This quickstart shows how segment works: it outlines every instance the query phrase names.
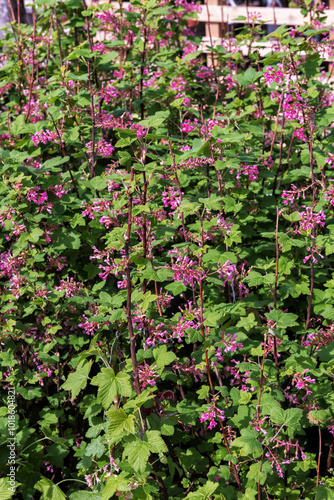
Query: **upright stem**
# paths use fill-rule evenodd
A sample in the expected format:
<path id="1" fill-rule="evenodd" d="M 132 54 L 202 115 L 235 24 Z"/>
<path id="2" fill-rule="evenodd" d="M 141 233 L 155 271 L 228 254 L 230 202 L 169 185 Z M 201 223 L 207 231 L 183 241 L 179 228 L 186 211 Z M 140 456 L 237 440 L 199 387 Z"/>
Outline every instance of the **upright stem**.
<path id="1" fill-rule="evenodd" d="M 275 276 L 274 295 L 273 300 L 274 298 L 274 309 L 278 308 L 277 307 L 277 291 L 278 275 L 279 255 L 278 231 L 280 211 L 279 210 L 277 206 L 276 226 L 275 234 L 276 248 L 276 263 Z"/>
<path id="2" fill-rule="evenodd" d="M 88 17 L 85 18 L 86 24 L 86 26 L 88 41 L 91 53 L 92 51 L 93 53 L 93 47 L 92 42 L 89 25 L 88 18 Z M 94 62 L 95 62 L 94 59 L 96 58 L 93 58 L 93 72 L 96 88 L 99 89 L 99 82 L 96 69 Z"/>
<path id="3" fill-rule="evenodd" d="M 203 312 L 204 314 L 203 297 L 203 286 L 202 277 L 199 282 L 200 294 L 200 318 L 201 332 L 203 341 L 204 343 L 206 339 L 205 335 L 204 320 Z M 205 358 L 207 375 L 210 388 L 212 394 L 214 394 L 214 390 L 211 377 L 210 370 L 210 363 L 208 357 L 207 349 L 205 349 Z M 201 267 L 201 263 L 200 261 L 200 265 Z"/>
<path id="4" fill-rule="evenodd" d="M 210 44 L 210 45 L 213 49 L 213 42 L 211 30 L 210 14 L 208 4 L 208 2 L 205 2 L 206 6 L 208 20 L 206 24 L 208 29 Z M 211 52 L 212 66 L 214 69 L 214 56 L 212 51 Z"/>
<path id="5" fill-rule="evenodd" d="M 272 155 L 272 153 L 276 137 L 277 132 L 278 124 L 279 117 L 283 101 L 284 95 L 284 93 L 282 92 L 279 104 L 279 106 L 276 118 L 274 133 L 271 145 L 270 152 L 270 158 Z"/>
<path id="6" fill-rule="evenodd" d="M 312 301 L 313 297 L 314 281 L 314 265 L 312 257 L 310 260 L 310 270 L 311 274 L 310 279 L 311 277 L 310 284 L 310 291 L 308 304 L 307 311 L 307 315 L 305 325 L 305 330 L 307 330 L 308 329 L 311 318 Z M 315 246 L 315 240 L 314 227 L 312 230 L 312 250 L 314 250 Z"/>
<path id="7" fill-rule="evenodd" d="M 267 332 L 265 332 L 264 339 L 264 345 L 262 361 L 260 376 L 259 385 L 259 392 L 257 405 L 256 414 L 256 418 L 259 419 L 261 412 L 260 408 L 262 391 L 264 380 L 264 368 L 265 360 L 267 349 L 267 342 L 268 336 Z M 262 497 L 260 483 L 260 479 L 257 486 L 258 488 L 258 500 L 261 500 Z M 261 470 L 262 470 L 263 462 L 263 453 L 262 455 L 260 469 Z"/>
<path id="8" fill-rule="evenodd" d="M 58 136 L 59 141 L 62 153 L 63 153 L 63 157 L 67 156 L 66 153 L 65 147 L 63 142 L 58 128 L 54 120 L 52 115 L 49 112 L 49 116 L 50 116 Z M 75 191 L 78 198 L 79 198 L 79 193 L 77 187 L 76 182 L 73 175 L 70 165 L 67 163 L 66 163 L 73 185 Z"/>
<path id="9" fill-rule="evenodd" d="M 277 291 L 278 277 L 279 255 L 278 231 L 279 223 L 280 211 L 277 206 L 276 228 L 275 232 L 276 250 L 276 265 L 275 274 L 274 295 L 274 309 L 278 308 L 277 307 Z M 277 339 L 275 334 L 274 337 L 274 355 L 276 368 L 278 368 L 277 344 Z"/>
<path id="10" fill-rule="evenodd" d="M 203 342 L 207 339 L 205 337 L 204 318 L 203 314 L 204 312 L 204 308 L 203 304 L 204 300 L 203 287 L 203 282 L 201 277 L 199 282 L 200 294 L 200 319 L 201 331 Z M 212 394 L 214 394 L 214 388 L 212 382 L 210 371 L 210 363 L 208 357 L 207 349 L 205 349 L 205 358 L 207 375 L 210 388 Z M 228 454 L 230 454 L 230 448 L 227 439 L 225 428 L 223 422 L 219 417 L 219 422 L 221 429 L 223 437 L 224 444 L 227 450 Z M 235 464 L 232 464 L 233 473 L 236 481 L 241 492 L 243 492 L 243 490 L 239 476 Z M 201 268 L 202 264 L 202 260 L 200 257 L 199 265 Z"/>
<path id="11" fill-rule="evenodd" d="M 287 153 L 286 158 L 287 163 L 289 163 L 294 137 L 292 136 Z M 278 176 L 280 165 L 280 163 L 279 163 L 275 177 L 273 187 L 273 196 L 275 195 L 277 178 Z M 279 183 L 278 184 L 278 189 L 280 189 L 280 187 L 284 174 L 285 171 L 283 167 L 283 170 L 281 174 Z"/>
<path id="12" fill-rule="evenodd" d="M 181 201 L 182 203 L 182 194 L 181 187 L 177 173 L 177 168 L 175 160 L 175 156 L 172 150 L 171 144 L 168 140 L 169 150 L 173 160 L 173 170 L 178 188 Z M 182 228 L 185 240 L 187 243 L 188 239 L 185 225 L 183 212 L 181 212 L 181 218 Z"/>
<path id="13" fill-rule="evenodd" d="M 127 230 L 125 236 L 125 244 L 124 249 L 125 253 L 126 267 L 127 293 L 127 300 L 126 313 L 128 325 L 130 341 L 130 345 L 131 357 L 133 368 L 133 376 L 136 392 L 138 396 L 141 392 L 140 390 L 138 374 L 138 367 L 135 348 L 135 341 L 133 329 L 131 309 L 132 301 L 131 297 L 132 291 L 131 283 L 130 264 L 129 253 L 130 255 L 130 239 L 132 223 L 132 212 L 133 202 L 132 185 L 134 178 L 134 168 L 135 167 L 131 166 L 130 181 L 130 188 L 128 194 L 128 221 Z"/>
<path id="14" fill-rule="evenodd" d="M 18 27 L 20 31 L 21 20 L 20 15 L 20 0 L 17 0 L 17 15 Z"/>
<path id="15" fill-rule="evenodd" d="M 91 177 L 94 177 L 95 173 L 95 127 L 96 123 L 95 116 L 94 103 L 94 99 L 91 81 L 90 61 L 88 59 L 87 63 L 88 67 L 88 79 L 90 95 L 91 116 L 92 122 L 92 138 L 91 145 L 92 143 L 91 163 L 92 161 L 91 168 Z"/>
<path id="16" fill-rule="evenodd" d="M 50 56 L 50 43 L 51 29 L 53 29 L 53 23 L 52 18 L 51 16 L 50 23 L 50 28 L 48 32 L 47 45 L 47 54 L 45 67 L 44 72 L 45 82 L 47 82 L 47 73 Z"/>
<path id="17" fill-rule="evenodd" d="M 265 332 L 264 337 L 264 345 L 262 361 L 261 368 L 259 386 L 259 391 L 257 407 L 257 417 L 259 417 L 261 412 L 260 409 L 262 391 L 264 379 L 264 366 L 267 349 L 267 344 L 268 334 L 269 333 Z"/>
<path id="18" fill-rule="evenodd" d="M 146 215 L 144 211 L 143 216 L 143 223 L 142 227 L 143 231 L 143 258 L 146 258 L 147 254 L 147 230 Z M 143 171 L 143 180 L 144 184 L 143 195 L 143 205 L 146 205 L 147 199 L 147 182 L 146 173 L 147 172 Z"/>
<path id="19" fill-rule="evenodd" d="M 314 210 L 316 202 L 315 200 L 316 192 L 316 186 L 314 172 L 313 144 L 313 127 L 311 124 L 310 129 L 310 134 L 308 134 L 308 139 L 310 159 L 311 174 L 312 188 L 312 211 Z M 310 260 L 310 271 L 311 275 L 310 288 L 310 292 L 308 304 L 306 321 L 305 326 L 305 331 L 309 326 L 311 318 L 311 312 L 313 295 L 314 283 L 314 266 L 313 257 Z M 315 246 L 315 230 L 313 227 L 311 232 L 312 242 L 312 249 L 314 252 Z"/>
<path id="20" fill-rule="evenodd" d="M 144 68 L 146 56 L 146 50 L 147 34 L 147 30 L 145 26 L 144 28 L 144 44 L 141 61 L 140 71 L 141 75 L 140 84 L 140 95 L 141 103 L 140 107 L 141 111 L 141 118 L 143 121 L 144 117 L 144 103 L 143 94 L 144 74 Z M 145 20 L 145 11 L 144 13 L 144 22 Z"/>
<path id="21" fill-rule="evenodd" d="M 317 472 L 316 487 L 320 486 L 319 485 L 320 469 L 320 465 L 322 450 L 322 440 L 321 433 L 320 424 L 318 425 L 319 443 L 318 461 L 317 466 Z"/>
<path id="22" fill-rule="evenodd" d="M 36 38 L 36 15 L 34 10 L 33 13 L 33 41 L 32 62 L 32 72 L 30 84 L 29 88 L 28 107 L 25 118 L 25 121 L 27 121 L 29 117 L 31 104 L 32 93 L 34 81 L 35 67 L 35 58 Z"/>
<path id="23" fill-rule="evenodd" d="M 60 60 L 60 64 L 62 68 L 63 66 L 63 58 L 61 46 L 61 40 L 59 26 L 57 14 L 56 9 L 54 9 L 54 15 L 56 26 L 57 35 L 58 41 L 59 54 Z"/>

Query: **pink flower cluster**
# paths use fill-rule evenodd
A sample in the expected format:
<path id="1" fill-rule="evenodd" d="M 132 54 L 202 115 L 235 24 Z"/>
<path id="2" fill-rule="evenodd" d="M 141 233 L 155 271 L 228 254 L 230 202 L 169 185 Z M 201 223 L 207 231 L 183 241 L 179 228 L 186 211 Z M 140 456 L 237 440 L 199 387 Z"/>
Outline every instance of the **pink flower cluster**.
<path id="1" fill-rule="evenodd" d="M 107 104 L 115 101 L 122 96 L 122 92 L 115 86 L 111 85 L 111 82 L 109 82 L 108 86 L 104 86 L 104 83 L 102 84 L 102 88 L 99 93 L 100 95 L 104 100 Z"/>
<path id="2" fill-rule="evenodd" d="M 234 360 L 236 359 L 231 359 L 231 364 L 225 368 L 225 377 L 231 377 L 229 382 L 231 386 L 235 386 L 244 392 L 253 391 L 256 389 L 248 385 L 251 380 L 249 376 L 249 371 L 240 372 L 238 368 L 240 361 Z M 232 363 L 235 365 L 233 367 Z"/>
<path id="3" fill-rule="evenodd" d="M 145 343 L 146 341 L 147 346 L 151 347 L 156 345 L 156 343 L 160 344 L 161 343 L 168 343 L 170 336 L 168 331 L 166 328 L 164 323 L 160 323 L 156 326 L 152 325 L 149 330 L 150 336 L 146 339 Z"/>
<path id="4" fill-rule="evenodd" d="M 274 68 L 270 66 L 269 66 L 265 69 L 264 73 L 264 77 L 266 81 L 267 86 L 270 86 L 273 82 L 278 83 L 278 84 L 282 82 L 284 78 L 284 75 L 281 69 L 277 70 L 274 70 Z"/>
<path id="5" fill-rule="evenodd" d="M 294 184 L 291 184 L 291 188 L 293 188 L 289 191 L 285 190 L 283 190 L 282 197 L 284 200 L 283 204 L 284 203 L 286 205 L 290 204 L 290 205 L 294 204 L 295 198 L 296 196 L 298 201 L 299 198 L 302 190 L 297 188 Z M 303 199 L 305 199 L 305 190 L 303 190 Z"/>
<path id="6" fill-rule="evenodd" d="M 327 163 L 332 169 L 334 165 L 334 154 L 332 153 L 328 153 L 327 152 L 328 156 L 325 160 L 326 164 Z"/>
<path id="7" fill-rule="evenodd" d="M 212 405 L 208 407 L 206 412 L 201 414 L 200 418 L 200 422 L 202 423 L 207 421 L 209 422 L 208 429 L 211 430 L 215 427 L 216 427 L 218 423 L 217 420 L 219 421 L 219 420 L 223 421 L 225 419 L 224 412 L 224 411 L 217 408 L 215 400 L 213 398 L 213 403 Z"/>
<path id="8" fill-rule="evenodd" d="M 227 334 L 226 337 L 224 332 L 222 332 L 222 343 L 224 347 L 224 351 L 225 353 L 232 352 L 236 352 L 237 349 L 241 349 L 243 348 L 243 344 L 237 342 L 237 335 L 235 334 L 232 336 L 231 334 Z"/>
<path id="9" fill-rule="evenodd" d="M 195 118 L 191 120 L 189 119 L 185 119 L 182 124 L 181 127 L 182 132 L 186 133 L 190 133 L 191 132 L 197 128 L 199 124 L 198 125 L 198 120 Z"/>
<path id="10" fill-rule="evenodd" d="M 47 129 L 47 130 L 39 132 L 37 132 L 32 136 L 32 140 L 34 144 L 34 146 L 38 146 L 41 143 L 46 144 L 49 142 L 54 142 L 59 145 L 59 138 L 58 134 Z"/>
<path id="11" fill-rule="evenodd" d="M 182 315 L 178 317 L 177 324 L 172 326 L 172 334 L 173 338 L 176 338 L 178 342 L 181 342 L 184 336 L 187 335 L 187 331 L 190 327 L 197 331 L 200 321 L 200 310 L 196 308 L 193 308 L 193 304 L 190 300 L 183 310 L 180 306 L 179 308 L 182 314 Z"/>
<path id="12" fill-rule="evenodd" d="M 298 119 L 300 123 L 303 123 L 303 118 L 302 111 L 304 107 L 305 109 L 306 104 L 306 100 L 301 97 L 299 93 L 291 94 L 287 93 L 283 100 L 282 107 L 284 111 L 284 116 L 289 120 L 296 120 Z"/>
<path id="13" fill-rule="evenodd" d="M 141 385 L 141 389 L 143 390 L 148 386 L 152 386 L 156 385 L 156 379 L 158 376 L 157 367 L 155 366 L 150 366 L 145 363 L 144 365 L 138 367 L 138 371 L 139 381 Z"/>
<path id="14" fill-rule="evenodd" d="M 290 400 L 295 404 L 299 403 L 298 402 L 297 395 L 301 389 L 305 389 L 306 393 L 301 399 L 304 402 L 308 396 L 312 394 L 312 392 L 309 388 L 309 383 L 315 383 L 316 381 L 309 376 L 304 374 L 308 373 L 308 369 L 304 369 L 303 373 L 298 373 L 298 372 L 293 375 L 292 384 L 286 388 L 285 393 L 285 397 Z M 289 394 L 289 392 L 294 386 L 298 390 L 297 394 Z"/>
<path id="15" fill-rule="evenodd" d="M 44 202 L 48 201 L 48 196 L 46 192 L 39 193 L 40 189 L 41 188 L 37 186 L 28 190 L 26 197 L 28 201 L 33 202 L 38 205 L 42 205 L 45 203 Z"/>
<path id="16" fill-rule="evenodd" d="M 135 130 L 136 132 L 137 138 L 140 139 L 146 136 L 148 132 L 148 128 L 142 126 L 136 123 L 135 123 L 130 126 L 131 131 L 132 130 Z"/>
<path id="17" fill-rule="evenodd" d="M 186 80 L 183 79 L 183 77 L 177 77 L 170 81 L 170 85 L 167 88 L 167 90 L 172 90 L 178 92 L 185 90 Z"/>
<path id="18" fill-rule="evenodd" d="M 123 130 L 130 127 L 131 123 L 132 117 L 129 113 L 125 113 L 120 117 L 116 117 L 107 113 L 104 109 L 97 116 L 97 126 L 106 129 L 118 129 L 118 128 Z"/>
<path id="19" fill-rule="evenodd" d="M 227 281 L 228 282 L 233 283 L 234 279 L 239 274 L 235 264 L 231 264 L 229 260 L 227 260 L 224 264 L 218 263 L 218 276 L 221 280 L 221 278 L 225 279 L 224 284 L 225 285 Z"/>
<path id="20" fill-rule="evenodd" d="M 277 454 L 272 452 L 271 448 L 267 447 L 268 451 L 264 454 L 268 460 L 273 470 L 274 466 L 280 478 L 283 478 L 284 476 L 282 468 L 282 465 L 288 465 L 294 460 L 299 460 L 299 453 L 301 461 L 308 459 L 304 452 L 302 447 L 300 447 L 299 442 L 292 443 L 290 439 L 288 441 L 280 439 L 277 437 L 275 437 L 275 448 L 285 448 L 286 458 L 284 461 L 279 461 Z M 295 447 L 295 455 L 290 458 L 291 454 L 291 449 L 293 450 Z"/>
<path id="21" fill-rule="evenodd" d="M 258 169 L 257 165 L 253 165 L 251 166 L 247 165 L 243 165 L 237 174 L 236 179 L 239 180 L 241 176 L 241 173 L 246 176 L 248 176 L 248 181 L 251 182 L 257 180 L 258 176 Z"/>
<path id="22" fill-rule="evenodd" d="M 120 470 L 116 462 L 113 457 L 109 454 L 110 459 L 108 464 L 103 467 L 103 472 L 105 473 L 105 477 L 107 477 L 113 475 L 114 472 L 119 472 Z"/>
<path id="23" fill-rule="evenodd" d="M 180 363 L 176 360 L 173 366 L 173 371 L 180 375 L 181 375 L 181 373 L 185 380 L 188 378 L 189 374 L 194 376 L 194 381 L 199 383 L 200 379 L 204 376 L 205 371 L 205 367 L 201 367 L 200 365 L 196 366 L 196 363 L 194 359 L 189 359 L 188 357 L 184 363 Z"/>
<path id="24" fill-rule="evenodd" d="M 63 195 L 67 194 L 68 191 L 66 190 L 62 184 L 58 184 L 60 185 L 52 185 L 49 187 L 49 191 L 53 192 L 56 197 L 60 199 L 61 199 Z"/>
<path id="25" fill-rule="evenodd" d="M 22 290 L 21 289 L 26 283 L 26 278 L 18 274 L 13 274 L 10 278 L 10 282 L 9 289 L 16 299 L 20 298 L 22 294 Z"/>
<path id="26" fill-rule="evenodd" d="M 308 247 L 307 250 L 310 253 L 303 259 L 303 263 L 306 263 L 310 258 L 313 263 L 319 262 L 315 256 L 316 253 L 321 259 L 324 259 L 324 256 L 321 254 L 320 253 L 318 248 L 314 247 Z"/>
<path id="27" fill-rule="evenodd" d="M 59 286 L 55 286 L 54 289 L 57 291 L 65 291 L 65 297 L 71 297 L 78 294 L 79 290 L 83 288 L 84 285 L 80 282 L 75 282 L 73 278 L 71 277 L 70 279 L 68 276 L 66 280 L 62 279 Z"/>
<path id="28" fill-rule="evenodd" d="M 330 186 L 329 190 L 325 192 L 325 199 L 326 201 L 330 200 L 330 204 L 334 207 L 334 185 Z"/>
<path id="29" fill-rule="evenodd" d="M 217 223 L 217 227 L 227 235 L 230 235 L 231 231 L 232 226 L 233 228 L 233 224 L 232 222 L 228 222 L 228 220 L 223 218 L 220 214 L 218 217 Z"/>
<path id="30" fill-rule="evenodd" d="M 213 80 L 214 80 L 215 76 L 214 69 L 212 68 L 208 68 L 207 66 L 203 66 L 199 68 L 196 73 L 196 77 L 202 82 Z"/>
<path id="31" fill-rule="evenodd" d="M 303 346 L 310 346 L 315 348 L 315 352 L 320 348 L 328 345 L 334 341 L 334 325 L 330 325 L 324 328 L 320 328 L 320 330 L 313 333 L 308 334 L 306 339 L 303 343 Z"/>
<path id="32" fill-rule="evenodd" d="M 326 216 L 322 210 L 317 213 L 313 212 L 313 211 L 310 207 L 306 207 L 306 210 L 303 212 L 299 212 L 301 219 L 299 222 L 297 227 L 294 232 L 295 234 L 299 233 L 300 234 L 304 234 L 301 232 L 305 232 L 309 235 L 313 229 L 319 224 L 322 228 L 325 226 Z"/>
<path id="33" fill-rule="evenodd" d="M 293 137 L 296 137 L 304 142 L 307 140 L 305 136 L 303 127 L 296 129 L 293 132 Z"/>
<path id="34" fill-rule="evenodd" d="M 106 142 L 104 139 L 100 139 L 96 145 L 95 143 L 95 153 L 99 156 L 107 157 L 111 157 L 113 155 L 114 149 L 111 144 Z M 91 141 L 85 144 L 86 148 L 88 148 L 88 153 L 92 153 L 92 143 Z"/>
<path id="35" fill-rule="evenodd" d="M 215 118 L 210 118 L 204 121 L 203 125 L 201 129 L 202 134 L 205 139 L 210 139 L 212 130 L 216 125 L 222 128 L 226 127 L 225 126 L 224 122 L 222 120 L 216 119 L 221 115 L 217 114 Z M 217 142 L 221 141 L 217 138 Z"/>
<path id="36" fill-rule="evenodd" d="M 180 205 L 181 201 L 181 196 L 185 193 L 181 192 L 181 194 L 177 189 L 172 186 L 170 186 L 161 194 L 163 195 L 162 200 L 164 207 L 169 207 L 169 206 L 174 210 Z"/>
<path id="37" fill-rule="evenodd" d="M 108 52 L 108 50 L 104 44 L 100 42 L 99 42 L 93 46 L 92 49 L 93 51 L 97 51 L 102 54 L 104 54 Z"/>
<path id="38" fill-rule="evenodd" d="M 83 319 L 86 321 L 82 321 L 78 326 L 82 328 L 87 335 L 89 335 L 93 336 L 96 332 L 101 326 L 101 324 L 97 322 L 93 321 L 89 321 L 89 320 L 84 314 Z"/>
<path id="39" fill-rule="evenodd" d="M 12 275 L 18 272 L 19 269 L 25 264 L 25 260 L 20 256 L 14 257 L 13 256 L 9 250 L 8 252 L 0 253 L 0 278 L 3 277 L 11 278 Z"/>
<path id="40" fill-rule="evenodd" d="M 171 255 L 172 264 L 171 268 L 174 273 L 173 279 L 181 283 L 186 286 L 188 284 L 191 286 L 195 286 L 198 282 L 204 275 L 203 271 L 198 268 L 198 262 L 192 259 L 187 255 L 186 251 L 172 250 L 167 254 Z M 173 257 L 176 256 L 176 259 Z"/>
<path id="41" fill-rule="evenodd" d="M 82 212 L 82 216 L 87 216 L 91 219 L 95 220 L 95 214 L 102 211 L 111 209 L 111 201 L 104 199 L 97 199 L 93 201 L 93 204 L 88 203 L 86 204 L 82 203 L 83 205 L 84 210 Z"/>

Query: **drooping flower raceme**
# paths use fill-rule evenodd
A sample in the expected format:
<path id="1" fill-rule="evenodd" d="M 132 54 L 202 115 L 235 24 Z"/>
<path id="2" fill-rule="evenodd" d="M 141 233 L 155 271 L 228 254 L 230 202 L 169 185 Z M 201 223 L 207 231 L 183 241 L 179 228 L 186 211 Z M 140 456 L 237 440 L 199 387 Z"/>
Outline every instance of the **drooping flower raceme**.
<path id="1" fill-rule="evenodd" d="M 148 386 L 152 386 L 156 385 L 156 378 L 158 377 L 157 368 L 156 366 L 150 366 L 146 364 L 145 365 L 138 367 L 138 371 L 139 381 L 141 385 L 142 390 L 143 390 Z"/>
<path id="2" fill-rule="evenodd" d="M 305 232 L 309 235 L 313 229 L 319 224 L 321 227 L 325 227 L 326 216 L 322 210 L 317 213 L 314 212 L 310 207 L 306 207 L 305 212 L 299 212 L 301 219 L 299 222 L 297 227 L 294 232 L 295 234 L 299 233 L 300 234 L 304 234 L 301 232 Z"/>
<path id="3" fill-rule="evenodd" d="M 274 82 L 278 84 L 279 84 L 283 81 L 284 77 L 282 70 L 274 70 L 274 68 L 270 66 L 269 66 L 265 69 L 264 73 L 264 77 L 266 81 L 267 86 L 269 86 Z"/>
<path id="4" fill-rule="evenodd" d="M 213 398 L 213 405 L 212 405 L 208 407 L 206 412 L 202 413 L 200 417 L 200 422 L 202 423 L 207 421 L 209 422 L 208 429 L 211 430 L 218 425 L 219 420 L 223 421 L 225 419 L 224 412 L 224 411 L 217 408 L 215 400 Z"/>
<path id="5" fill-rule="evenodd" d="M 109 157 L 113 155 L 114 148 L 113 148 L 111 144 L 102 139 L 100 139 L 96 145 L 95 143 L 95 152 L 98 156 Z M 87 153 L 92 153 L 92 142 L 89 142 L 85 145 L 88 149 Z"/>
<path id="6" fill-rule="evenodd" d="M 198 262 L 190 258 L 185 251 L 173 250 L 168 253 L 172 256 L 172 264 L 171 268 L 174 273 L 173 280 L 180 282 L 184 285 L 190 284 L 188 285 L 194 286 L 204 276 L 204 272 L 198 268 Z"/>
<path id="7" fill-rule="evenodd" d="M 38 146 L 41 143 L 46 144 L 49 142 L 53 142 L 57 144 L 59 144 L 60 140 L 59 139 L 59 134 L 61 138 L 61 133 L 59 133 L 53 132 L 48 129 L 44 130 L 46 131 L 37 132 L 32 136 L 32 140 L 34 144 L 34 146 Z M 62 139 L 61 140 L 63 143 Z"/>

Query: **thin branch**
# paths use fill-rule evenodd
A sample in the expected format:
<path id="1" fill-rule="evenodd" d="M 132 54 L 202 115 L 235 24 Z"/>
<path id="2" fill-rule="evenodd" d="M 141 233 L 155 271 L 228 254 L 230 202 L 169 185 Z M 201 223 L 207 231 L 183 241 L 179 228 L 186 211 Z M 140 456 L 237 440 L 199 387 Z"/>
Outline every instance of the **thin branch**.
<path id="1" fill-rule="evenodd" d="M 91 177 L 94 177 L 95 173 L 95 129 L 96 123 L 95 116 L 94 103 L 94 99 L 92 87 L 91 82 L 91 77 L 90 62 L 88 59 L 87 63 L 88 67 L 88 79 L 90 95 L 91 118 L 92 120 L 92 139 L 91 144 L 92 142 L 91 165 Z"/>

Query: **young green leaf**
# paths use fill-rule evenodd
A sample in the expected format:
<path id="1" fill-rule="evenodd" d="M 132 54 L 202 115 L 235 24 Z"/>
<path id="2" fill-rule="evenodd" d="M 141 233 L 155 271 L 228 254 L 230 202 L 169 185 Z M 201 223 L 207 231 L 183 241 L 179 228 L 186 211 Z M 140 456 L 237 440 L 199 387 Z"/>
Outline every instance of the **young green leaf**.
<path id="1" fill-rule="evenodd" d="M 108 409 L 114 401 L 117 395 L 127 397 L 131 396 L 132 390 L 130 379 L 130 377 L 127 373 L 119 372 L 115 377 L 115 371 L 111 368 L 107 368 L 103 367 L 100 373 L 94 377 L 91 381 L 92 385 L 98 386 L 98 395 L 104 408 Z"/>
<path id="2" fill-rule="evenodd" d="M 91 366 L 91 362 L 87 360 L 82 360 L 84 361 L 80 362 L 75 372 L 70 374 L 69 375 L 65 383 L 61 387 L 66 390 L 71 391 L 71 401 L 73 402 L 81 390 L 85 388 L 87 384 L 88 379 Z"/>

